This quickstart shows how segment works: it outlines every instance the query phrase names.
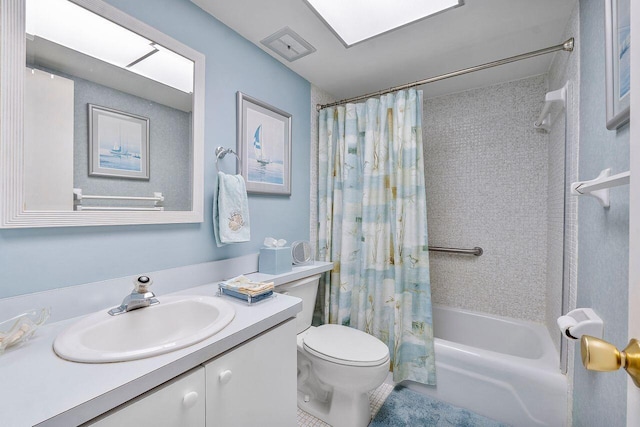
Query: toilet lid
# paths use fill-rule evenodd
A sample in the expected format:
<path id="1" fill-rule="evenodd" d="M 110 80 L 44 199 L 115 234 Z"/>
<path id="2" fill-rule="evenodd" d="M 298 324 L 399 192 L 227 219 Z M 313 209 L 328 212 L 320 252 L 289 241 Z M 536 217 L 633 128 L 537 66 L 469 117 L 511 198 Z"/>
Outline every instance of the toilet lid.
<path id="1" fill-rule="evenodd" d="M 304 338 L 304 346 L 307 351 L 323 359 L 336 363 L 354 366 L 375 366 L 386 362 L 389 358 L 388 347 L 380 340 L 359 330 L 340 325 L 326 324 L 309 331 Z"/>

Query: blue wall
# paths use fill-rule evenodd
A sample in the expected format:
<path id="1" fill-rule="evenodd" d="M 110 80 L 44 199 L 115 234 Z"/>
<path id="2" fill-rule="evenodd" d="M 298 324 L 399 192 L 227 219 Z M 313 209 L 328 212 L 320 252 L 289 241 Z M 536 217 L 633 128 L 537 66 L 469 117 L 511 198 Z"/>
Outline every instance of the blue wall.
<path id="1" fill-rule="evenodd" d="M 187 0 L 107 0 L 115 6 L 206 55 L 205 172 L 205 223 L 199 224 L 0 230 L 0 298 L 162 269 L 227 258 L 257 252 L 265 236 L 284 238 L 290 241 L 309 238 L 310 84 L 246 40 Z M 292 114 L 292 193 L 291 197 L 250 195 L 251 242 L 217 248 L 214 242 L 211 222 L 213 193 L 216 173 L 214 149 L 219 145 L 236 148 L 236 94 L 238 90 Z"/>
<path id="2" fill-rule="evenodd" d="M 627 319 L 629 224 L 629 186 L 611 189 L 611 208 L 603 209 L 594 199 L 584 198 L 579 200 L 578 221 L 578 274 L 577 307 L 592 307 L 604 320 L 604 339 L 623 349 L 627 343 Z M 613 174 L 629 170 L 629 129 L 628 124 L 616 131 L 608 131 L 605 126 L 605 111 L 604 4 L 603 0 L 580 0 L 581 65 L 579 173 L 581 181 L 593 179 L 604 169 L 610 167 Z M 575 426 L 604 426 L 617 427 L 626 425 L 626 373 L 622 370 L 610 373 L 587 372 L 582 366 L 578 344 L 575 361 L 573 419 Z"/>

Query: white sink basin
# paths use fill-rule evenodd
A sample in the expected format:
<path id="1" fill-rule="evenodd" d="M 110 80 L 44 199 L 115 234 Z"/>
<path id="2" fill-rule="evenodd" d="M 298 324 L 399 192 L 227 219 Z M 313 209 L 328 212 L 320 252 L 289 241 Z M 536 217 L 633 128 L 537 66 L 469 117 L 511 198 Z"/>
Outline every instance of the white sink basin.
<path id="1" fill-rule="evenodd" d="M 217 297 L 189 295 L 180 296 L 158 297 L 160 304 L 135 310 L 115 316 L 109 315 L 106 309 L 83 318 L 70 326 L 56 337 L 53 350 L 62 358 L 76 362 L 95 363 L 126 361 L 149 357 L 165 353 L 189 346 L 210 337 L 227 326 L 235 316 L 235 311 L 231 305 Z"/>

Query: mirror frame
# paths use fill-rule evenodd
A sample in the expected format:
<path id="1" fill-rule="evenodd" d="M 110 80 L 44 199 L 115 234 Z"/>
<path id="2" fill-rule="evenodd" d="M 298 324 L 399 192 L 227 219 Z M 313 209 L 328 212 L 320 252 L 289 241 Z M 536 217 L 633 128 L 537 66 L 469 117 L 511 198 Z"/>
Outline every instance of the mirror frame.
<path id="1" fill-rule="evenodd" d="M 192 164 L 191 177 L 192 209 L 188 211 L 59 211 L 50 210 L 30 211 L 24 209 L 24 169 L 23 165 L 24 119 L 24 69 L 26 65 L 25 10 L 25 0 L 0 0 L 0 228 L 18 228 L 158 224 L 203 222 L 204 188 L 204 140 L 205 56 L 198 52 L 112 6 L 99 0 L 69 0 L 74 3 L 158 43 L 194 62 L 194 84 L 192 117 L 193 125 L 191 151 Z"/>

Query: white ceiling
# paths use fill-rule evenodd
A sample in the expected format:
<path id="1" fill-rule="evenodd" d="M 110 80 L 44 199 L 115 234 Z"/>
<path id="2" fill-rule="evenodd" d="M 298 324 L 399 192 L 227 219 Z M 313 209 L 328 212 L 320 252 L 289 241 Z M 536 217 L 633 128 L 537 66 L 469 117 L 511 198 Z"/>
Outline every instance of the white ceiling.
<path id="1" fill-rule="evenodd" d="M 465 5 L 406 26 L 347 48 L 340 41 L 303 0 L 190 0 L 313 84 L 339 99 L 361 95 L 535 50 L 563 43 L 563 33 L 577 0 L 465 0 Z M 435 96 L 522 78 L 547 72 L 554 53 L 423 86 L 426 96 Z M 293 62 L 286 61 L 259 42 L 287 25 L 318 50 Z"/>

